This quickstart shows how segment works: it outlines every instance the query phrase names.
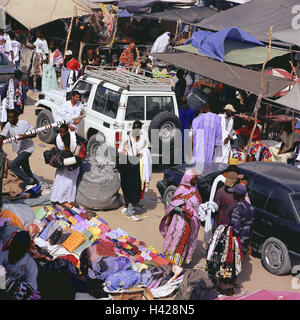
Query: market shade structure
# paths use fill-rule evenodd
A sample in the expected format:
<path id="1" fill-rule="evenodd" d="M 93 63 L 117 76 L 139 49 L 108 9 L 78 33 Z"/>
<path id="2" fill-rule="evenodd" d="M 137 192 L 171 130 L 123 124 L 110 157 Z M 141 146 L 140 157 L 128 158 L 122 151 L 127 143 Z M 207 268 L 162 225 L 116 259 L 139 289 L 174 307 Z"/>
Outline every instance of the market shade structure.
<path id="1" fill-rule="evenodd" d="M 256 46 L 250 44 L 242 43 L 238 43 L 235 41 L 226 40 L 225 45 L 225 56 L 224 61 L 228 63 L 238 64 L 242 66 L 263 64 L 265 62 L 268 52 L 268 47 Z M 187 52 L 204 56 L 204 55 L 199 52 L 198 49 L 190 44 L 185 45 L 177 46 L 173 48 L 179 51 Z M 290 54 L 284 50 L 276 49 L 272 48 L 271 51 L 270 59 L 288 54 Z"/>
<path id="2" fill-rule="evenodd" d="M 291 12 L 294 6 L 299 4 L 299 0 L 252 0 L 242 5 L 237 6 L 227 10 L 219 12 L 195 25 L 202 28 L 215 31 L 219 31 L 232 26 L 233 25 L 242 29 L 261 41 L 269 43 L 269 35 L 270 25 L 274 26 L 273 31 L 274 33 L 291 28 L 292 19 L 296 16 Z M 289 43 L 281 43 L 282 45 L 289 46 Z"/>
<path id="3" fill-rule="evenodd" d="M 164 21 L 168 21 L 175 22 L 180 21 L 187 24 L 194 23 L 198 23 L 204 19 L 211 16 L 215 14 L 215 11 L 208 7 L 195 7 L 191 8 L 183 9 L 184 8 L 167 10 L 159 12 L 140 14 L 135 14 L 134 17 L 138 20 L 143 18 L 147 19 Z"/>
<path id="4" fill-rule="evenodd" d="M 280 98 L 275 101 L 277 103 L 289 108 L 294 109 L 292 110 L 300 111 L 300 85 L 298 82 L 287 94 Z"/>
<path id="5" fill-rule="evenodd" d="M 92 13 L 91 9 L 100 9 L 97 5 L 90 2 L 86 0 L 0 0 L 0 5 L 4 6 L 6 13 L 15 19 L 27 28 L 32 29 L 53 21 L 63 18 L 71 18 L 75 12 L 75 16 L 80 16 L 87 15 Z M 74 12 L 74 8 L 76 9 Z"/>
<path id="6" fill-rule="evenodd" d="M 205 57 L 200 56 L 189 53 L 183 53 L 156 53 L 151 55 L 155 58 L 176 66 L 222 83 L 226 85 L 248 91 L 257 95 L 259 94 L 260 90 L 261 74 L 260 72 L 221 62 Z M 289 80 L 266 74 L 264 76 L 264 84 L 263 97 L 271 97 L 290 84 Z"/>
<path id="7" fill-rule="evenodd" d="M 298 46 L 299 48 L 300 46 L 300 30 L 295 30 L 290 28 L 290 29 L 280 31 L 276 32 L 273 33 L 273 38 L 277 39 L 281 41 L 290 43 Z"/>

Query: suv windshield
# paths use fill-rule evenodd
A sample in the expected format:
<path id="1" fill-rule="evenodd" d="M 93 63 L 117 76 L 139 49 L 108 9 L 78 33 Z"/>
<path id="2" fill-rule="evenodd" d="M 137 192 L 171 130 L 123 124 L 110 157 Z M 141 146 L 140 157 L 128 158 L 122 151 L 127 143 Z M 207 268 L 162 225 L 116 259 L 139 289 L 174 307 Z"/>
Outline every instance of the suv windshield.
<path id="1" fill-rule="evenodd" d="M 295 194 L 290 194 L 290 196 L 292 200 L 294 206 L 298 216 L 300 219 L 300 193 L 293 193 Z"/>

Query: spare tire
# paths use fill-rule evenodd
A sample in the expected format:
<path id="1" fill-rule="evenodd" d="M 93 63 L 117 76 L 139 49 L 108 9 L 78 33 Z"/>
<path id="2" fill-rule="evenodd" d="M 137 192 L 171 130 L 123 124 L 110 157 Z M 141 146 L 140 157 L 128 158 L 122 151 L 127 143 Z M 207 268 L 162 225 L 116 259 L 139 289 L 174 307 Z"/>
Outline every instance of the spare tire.
<path id="1" fill-rule="evenodd" d="M 181 130 L 180 132 L 181 126 L 180 120 L 174 113 L 168 112 L 161 112 L 154 117 L 151 122 L 149 126 L 148 133 L 150 143 L 158 143 L 158 148 L 153 148 L 156 150 L 159 152 L 159 155 L 162 155 L 164 150 L 163 145 L 170 146 L 169 151 L 171 164 L 175 157 L 175 153 L 178 153 L 175 150 L 175 138 L 177 133 L 177 142 L 181 141 Z M 181 149 L 182 148 L 178 149 L 181 155 Z M 169 157 L 169 155 L 166 156 Z"/>
<path id="2" fill-rule="evenodd" d="M 54 121 L 53 117 L 52 112 L 46 109 L 43 109 L 45 110 L 40 111 L 37 117 L 37 127 L 43 127 L 43 126 L 52 124 Z M 45 130 L 38 133 L 40 140 L 46 143 L 51 144 L 55 143 L 56 135 L 57 135 L 54 129 L 52 128 L 48 129 L 50 130 Z"/>

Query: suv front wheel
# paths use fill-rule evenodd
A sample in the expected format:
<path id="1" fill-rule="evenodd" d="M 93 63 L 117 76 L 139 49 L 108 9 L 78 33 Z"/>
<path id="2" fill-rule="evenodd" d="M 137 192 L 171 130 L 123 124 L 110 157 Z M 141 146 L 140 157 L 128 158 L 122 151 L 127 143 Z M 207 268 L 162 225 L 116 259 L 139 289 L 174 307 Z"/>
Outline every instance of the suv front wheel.
<path id="1" fill-rule="evenodd" d="M 45 109 L 41 111 L 40 111 L 37 117 L 37 127 L 39 128 L 48 125 L 52 124 L 54 121 L 52 114 L 52 112 L 46 109 Z M 40 140 L 46 143 L 51 144 L 55 143 L 56 135 L 57 135 L 55 130 L 52 128 L 48 129 L 47 129 L 38 133 Z"/>
<path id="2" fill-rule="evenodd" d="M 291 264 L 289 255 L 288 250 L 284 243 L 276 238 L 273 237 L 269 238 L 263 243 L 261 257 L 263 266 L 271 273 L 277 275 L 285 275 L 290 273 L 291 269 Z"/>

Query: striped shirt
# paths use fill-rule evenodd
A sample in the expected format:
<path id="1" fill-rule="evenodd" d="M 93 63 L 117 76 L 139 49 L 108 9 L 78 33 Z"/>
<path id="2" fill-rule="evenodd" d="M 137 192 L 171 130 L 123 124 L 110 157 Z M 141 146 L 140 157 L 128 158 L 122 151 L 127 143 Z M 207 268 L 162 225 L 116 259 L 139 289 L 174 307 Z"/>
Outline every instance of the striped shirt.
<path id="1" fill-rule="evenodd" d="M 232 213 L 231 221 L 231 225 L 235 234 L 236 235 L 240 237 L 243 253 L 246 254 L 252 225 L 254 218 L 254 213 L 255 211 L 252 205 L 250 205 L 245 199 L 245 201 L 237 203 L 237 204 Z"/>
<path id="2" fill-rule="evenodd" d="M 218 217 L 217 226 L 222 225 L 228 225 L 230 224 L 231 216 L 232 212 L 236 205 L 236 201 L 233 196 L 233 193 L 231 193 L 227 191 L 228 187 L 227 186 L 223 186 L 217 191 L 214 202 L 218 205 L 219 210 L 218 211 Z"/>

